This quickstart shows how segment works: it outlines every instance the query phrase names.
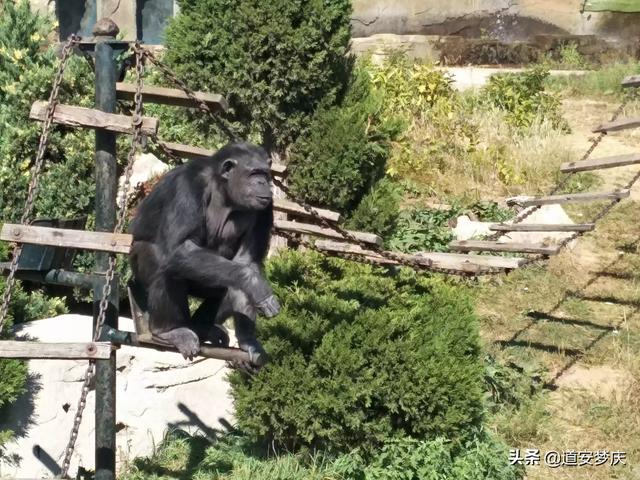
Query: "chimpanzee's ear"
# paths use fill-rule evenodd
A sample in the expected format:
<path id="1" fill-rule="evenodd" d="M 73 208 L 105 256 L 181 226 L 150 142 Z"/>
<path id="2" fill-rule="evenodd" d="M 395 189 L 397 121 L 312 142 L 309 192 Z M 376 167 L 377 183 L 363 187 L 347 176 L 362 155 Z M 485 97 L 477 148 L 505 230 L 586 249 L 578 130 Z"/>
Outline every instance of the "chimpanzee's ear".
<path id="1" fill-rule="evenodd" d="M 222 162 L 220 174 L 222 178 L 227 179 L 228 179 L 230 173 L 237 165 L 237 161 L 231 158 L 227 158 L 229 159 L 226 159 Z"/>

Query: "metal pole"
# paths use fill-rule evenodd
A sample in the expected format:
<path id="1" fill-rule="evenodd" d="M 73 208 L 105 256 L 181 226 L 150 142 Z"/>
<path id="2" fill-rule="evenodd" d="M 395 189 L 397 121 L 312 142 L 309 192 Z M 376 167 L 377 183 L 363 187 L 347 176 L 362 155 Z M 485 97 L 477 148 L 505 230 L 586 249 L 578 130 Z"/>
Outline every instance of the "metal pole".
<path id="1" fill-rule="evenodd" d="M 116 442 L 116 355 L 113 351 L 109 360 L 97 360 L 95 378 L 95 480 L 115 480 Z M 96 186 L 96 197 L 95 210 L 97 231 L 113 231 L 116 221 L 117 171 L 116 148 L 116 134 L 105 130 L 96 130 L 95 174 Z M 97 109 L 114 114 L 116 107 L 116 50 L 113 43 L 119 31 L 117 25 L 107 17 L 97 23 L 93 31 L 96 40 L 95 51 L 95 105 Z M 107 313 L 105 326 L 118 327 L 118 292 L 116 275 Z M 96 253 L 96 273 L 105 273 L 108 268 L 108 253 Z M 102 294 L 103 282 L 98 282 L 94 290 L 94 321 L 97 317 L 99 304 Z"/>

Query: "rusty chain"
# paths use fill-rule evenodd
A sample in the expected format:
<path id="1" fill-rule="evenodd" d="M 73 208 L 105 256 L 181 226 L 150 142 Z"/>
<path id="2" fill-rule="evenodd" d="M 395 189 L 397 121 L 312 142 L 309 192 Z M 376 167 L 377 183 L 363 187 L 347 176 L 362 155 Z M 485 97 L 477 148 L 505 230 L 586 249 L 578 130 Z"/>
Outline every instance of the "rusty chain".
<path id="1" fill-rule="evenodd" d="M 463 276 L 483 276 L 503 273 L 506 269 L 498 267 L 488 267 L 479 272 L 466 272 L 462 270 L 439 267 L 415 261 L 397 253 L 387 251 L 376 245 L 364 243 L 333 221 L 326 219 L 319 214 L 316 209 L 294 195 L 283 182 L 274 177 L 272 182 L 278 187 L 290 198 L 297 202 L 321 225 L 332 230 L 341 235 L 344 240 L 357 245 L 364 250 L 368 250 L 393 263 L 407 266 L 416 270 Z M 143 55 L 162 71 L 173 84 L 185 92 L 187 96 L 195 102 L 200 110 L 208 114 L 217 124 L 221 126 L 221 119 L 213 113 L 207 104 L 196 96 L 195 92 L 188 87 L 169 67 L 148 51 L 139 47 Z M 349 259 L 365 263 L 379 265 L 374 259 L 368 259 L 358 255 L 345 252 L 330 252 L 320 249 L 314 244 L 292 234 L 278 230 L 278 235 L 326 255 Z M 591 145 L 578 161 L 584 161 L 588 159 L 607 134 L 601 131 L 595 138 L 591 140 Z M 609 120 L 614 121 L 621 115 L 631 99 L 635 97 L 635 92 L 630 90 Z M 522 211 L 514 218 L 513 223 L 520 223 L 542 207 L 535 206 Z M 169 150 L 156 135 L 153 140 L 165 154 L 176 161 L 182 161 L 179 157 Z M 551 191 L 549 195 L 555 194 L 565 187 L 575 172 L 570 172 Z M 616 199 L 594 218 L 593 223 L 597 222 L 608 213 L 620 200 Z M 548 255 L 529 256 L 522 266 L 531 264 L 548 259 Z M 559 250 L 575 239 L 587 232 L 577 232 L 559 243 Z M 502 231 L 487 237 L 487 240 L 496 240 L 506 233 Z M 235 140 L 235 136 L 226 126 L 222 125 L 224 131 L 230 139 Z M 640 177 L 640 171 L 636 178 L 631 182 L 632 186 Z"/>
<path id="2" fill-rule="evenodd" d="M 131 175 L 136 153 L 141 145 L 142 135 L 141 131 L 142 125 L 142 93 L 144 69 L 142 56 L 140 52 L 139 44 L 136 42 L 134 50 L 136 57 L 136 91 L 134 97 L 135 109 L 132 118 L 132 125 L 133 133 L 124 174 L 124 180 L 121 195 L 121 205 L 116 224 L 113 231 L 114 235 L 122 232 L 126 221 L 127 214 L 126 201 L 130 186 Z M 91 383 L 95 375 L 95 360 L 89 360 L 89 364 L 85 372 L 81 395 L 77 407 L 72 428 L 62 464 L 61 476 L 66 479 L 70 466 L 71 458 L 74 451 Z M 108 268 L 106 273 L 93 337 L 93 341 L 99 341 L 105 323 L 109 300 L 112 291 L 116 270 L 116 259 L 114 254 L 110 254 Z"/>
<path id="3" fill-rule="evenodd" d="M 72 49 L 79 40 L 78 36 L 72 35 L 63 46 L 60 61 L 54 79 L 48 101 L 36 156 L 31 174 L 26 201 L 20 221 L 21 224 L 26 224 L 30 221 L 34 206 L 34 202 L 39 188 L 39 181 L 43 166 L 50 133 L 52 129 L 54 112 L 57 105 L 60 88 Z M 12 261 L 11 261 L 0 308 L 0 333 L 2 332 L 12 295 L 12 290 L 15 283 L 15 277 L 22 248 L 22 243 L 16 243 L 12 253 Z"/>

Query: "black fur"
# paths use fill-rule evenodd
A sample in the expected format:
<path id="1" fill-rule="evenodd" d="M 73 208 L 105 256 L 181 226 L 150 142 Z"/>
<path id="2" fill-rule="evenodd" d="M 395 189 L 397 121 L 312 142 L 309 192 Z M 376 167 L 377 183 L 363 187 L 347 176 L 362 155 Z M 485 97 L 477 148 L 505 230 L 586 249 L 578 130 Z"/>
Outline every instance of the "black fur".
<path id="1" fill-rule="evenodd" d="M 262 264 L 268 250 L 273 220 L 269 157 L 262 148 L 246 143 L 234 143 L 226 146 L 209 159 L 195 160 L 174 169 L 165 175 L 140 205 L 130 228 L 133 238 L 130 260 L 135 280 L 145 288 L 148 298 L 151 333 L 160 341 L 174 345 L 187 358 L 194 358 L 202 341 L 208 340 L 219 345 L 228 345 L 228 338 L 218 326 L 228 317 L 233 316 L 240 348 L 253 353 L 264 353 L 255 336 L 255 321 L 258 310 L 267 316 L 277 315 L 280 306 L 262 272 Z M 187 297 L 191 295 L 205 299 L 199 309 L 190 318 Z"/>

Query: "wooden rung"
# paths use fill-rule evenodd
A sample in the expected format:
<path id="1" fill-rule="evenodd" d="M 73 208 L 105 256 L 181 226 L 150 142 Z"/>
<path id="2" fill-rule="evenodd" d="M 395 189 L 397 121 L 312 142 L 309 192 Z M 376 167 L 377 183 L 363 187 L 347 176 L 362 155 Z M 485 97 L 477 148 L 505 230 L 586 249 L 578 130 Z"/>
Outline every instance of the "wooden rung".
<path id="1" fill-rule="evenodd" d="M 290 221 L 275 219 L 274 224 L 275 229 L 287 232 L 296 233 L 307 235 L 317 236 L 342 240 L 348 242 L 349 240 L 344 238 L 341 234 L 331 229 L 315 225 Z M 358 240 L 365 243 L 381 246 L 383 242 L 382 238 L 372 233 L 349 231 L 349 233 Z"/>
<path id="2" fill-rule="evenodd" d="M 108 113 L 95 109 L 60 104 L 56 106 L 53 117 L 54 123 L 72 127 L 83 127 L 99 129 L 103 129 L 115 132 L 129 134 L 133 134 L 132 117 L 124 115 L 112 113 Z M 35 120 L 44 121 L 45 119 L 48 102 L 44 101 L 37 101 L 33 103 L 30 114 L 30 118 Z M 156 134 L 158 129 L 158 120 L 150 117 L 142 117 L 142 122 L 141 126 L 142 134 L 152 136 Z"/>
<path id="3" fill-rule="evenodd" d="M 537 244 L 485 241 L 467 240 L 465 241 L 455 241 L 450 243 L 450 248 L 455 251 L 476 251 L 499 252 L 512 252 L 551 255 L 557 254 L 559 246 L 548 246 L 541 243 Z"/>
<path id="4" fill-rule="evenodd" d="M 502 268 L 508 270 L 518 268 L 527 259 L 521 258 L 449 253 L 437 252 L 425 252 L 415 255 L 392 252 L 396 255 L 422 265 L 468 272 L 481 272 L 493 268 Z M 359 255 L 377 263 L 387 265 L 396 265 L 399 263 L 392 259 L 388 259 L 373 251 L 363 249 L 358 245 L 326 240 L 317 240 L 314 245 L 319 249 L 325 251 Z"/>
<path id="5" fill-rule="evenodd" d="M 623 88 L 638 87 L 640 87 L 640 75 L 632 75 L 627 77 L 623 80 L 621 84 Z"/>
<path id="6" fill-rule="evenodd" d="M 0 341 L 0 358 L 29 359 L 58 359 L 62 360 L 77 359 L 109 359 L 112 351 L 114 347 L 108 342 L 63 343 L 46 343 L 27 341 Z"/>
<path id="7" fill-rule="evenodd" d="M 611 168 L 631 165 L 640 163 L 640 153 L 620 155 L 607 157 L 576 162 L 569 162 L 561 164 L 560 171 L 564 173 L 588 171 Z"/>
<path id="8" fill-rule="evenodd" d="M 566 203 L 573 202 L 584 202 L 606 200 L 620 199 L 628 197 L 631 192 L 627 189 L 610 192 L 589 193 L 567 194 L 563 194 L 537 197 L 527 196 L 521 196 L 509 198 L 505 202 L 510 206 L 518 205 L 524 207 Z"/>
<path id="9" fill-rule="evenodd" d="M 198 102 L 191 99 L 183 90 L 153 86 L 143 86 L 142 91 L 143 102 L 194 108 L 199 106 Z M 229 108 L 226 100 L 222 95 L 203 92 L 194 92 L 197 99 L 201 100 L 206 104 L 214 111 L 225 111 Z M 117 98 L 120 100 L 133 100 L 136 92 L 136 84 L 118 82 L 116 85 Z"/>
<path id="10" fill-rule="evenodd" d="M 115 234 L 108 232 L 97 232 L 54 228 L 15 224 L 4 224 L 0 232 L 0 240 L 14 242 L 62 247 L 111 252 L 115 253 L 128 254 L 132 241 L 132 236 L 128 234 Z"/>
<path id="11" fill-rule="evenodd" d="M 313 215 L 307 212 L 302 205 L 286 200 L 277 198 L 273 200 L 273 207 L 275 211 L 298 215 L 303 217 L 314 218 Z M 321 217 L 327 220 L 335 222 L 340 222 L 341 216 L 338 212 L 334 212 L 329 210 L 312 207 L 319 215 Z"/>
<path id="12" fill-rule="evenodd" d="M 592 133 L 611 132 L 620 131 L 622 130 L 636 128 L 640 126 L 640 116 L 635 118 L 628 118 L 611 122 L 604 123 L 593 129 Z"/>
<path id="13" fill-rule="evenodd" d="M 168 142 L 161 142 L 163 147 L 170 151 L 174 154 L 181 157 L 191 159 L 208 159 L 216 152 L 213 150 L 176 143 Z M 282 164 L 271 164 L 271 170 L 272 174 L 278 176 L 283 176 L 286 172 L 286 166 Z"/>
<path id="14" fill-rule="evenodd" d="M 595 226 L 593 223 L 587 224 L 531 224 L 520 223 L 516 224 L 494 224 L 490 226 L 490 230 L 495 231 L 518 232 L 586 232 L 594 230 Z"/>

